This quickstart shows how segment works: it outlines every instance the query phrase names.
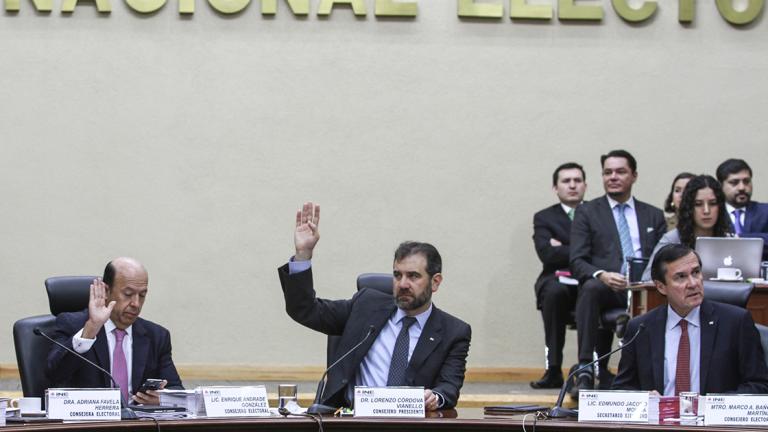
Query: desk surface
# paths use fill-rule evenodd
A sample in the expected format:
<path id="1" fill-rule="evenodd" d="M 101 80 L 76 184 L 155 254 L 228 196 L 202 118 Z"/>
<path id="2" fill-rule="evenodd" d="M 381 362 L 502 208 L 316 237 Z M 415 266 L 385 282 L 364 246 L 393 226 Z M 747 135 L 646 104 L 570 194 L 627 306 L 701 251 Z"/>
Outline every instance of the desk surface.
<path id="1" fill-rule="evenodd" d="M 128 431 L 171 431 L 175 432 L 196 431 L 274 431 L 309 432 L 319 430 L 316 421 L 302 417 L 285 418 L 223 419 L 195 419 L 159 421 L 159 429 L 152 420 L 109 422 L 29 424 L 25 425 L 10 425 L 0 429 L 3 432 L 40 431 L 107 431 L 111 432 Z M 484 416 L 481 409 L 468 408 L 441 412 L 439 416 L 421 419 L 324 418 L 322 427 L 327 431 L 356 431 L 363 430 L 368 432 L 387 431 L 482 431 L 523 430 L 523 416 L 498 417 Z M 584 432 L 596 431 L 603 432 L 618 430 L 626 431 L 729 432 L 740 430 L 766 431 L 765 428 L 696 427 L 692 426 L 664 425 L 579 423 L 574 420 L 540 420 L 536 422 L 535 429 L 543 432 L 563 431 Z M 525 420 L 525 430 L 534 430 L 533 416 L 528 416 Z"/>

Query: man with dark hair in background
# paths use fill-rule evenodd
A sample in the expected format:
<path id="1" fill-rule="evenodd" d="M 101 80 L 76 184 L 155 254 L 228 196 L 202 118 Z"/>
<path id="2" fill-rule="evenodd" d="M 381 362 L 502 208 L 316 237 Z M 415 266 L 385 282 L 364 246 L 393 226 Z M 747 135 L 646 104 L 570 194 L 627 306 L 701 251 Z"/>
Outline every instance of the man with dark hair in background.
<path id="1" fill-rule="evenodd" d="M 768 260 L 768 204 L 760 203 L 751 200 L 753 188 L 751 167 L 743 159 L 729 159 L 718 165 L 716 173 L 717 178 L 721 185 L 726 198 L 726 208 L 732 224 L 733 231 L 738 237 L 755 238 L 762 238 L 764 242 L 763 260 Z"/>
<path id="2" fill-rule="evenodd" d="M 148 274 L 143 265 L 135 259 L 122 257 L 107 263 L 102 279 L 95 279 L 91 285 L 88 309 L 72 313 L 62 313 L 57 316 L 54 338 L 112 373 L 119 386 L 125 400 L 131 400 L 137 403 L 155 405 L 159 404 L 159 397 L 154 391 L 138 392 L 142 383 L 148 379 L 162 379 L 161 388 L 182 388 L 182 384 L 172 359 L 170 334 L 164 327 L 139 317 L 148 291 Z M 111 379 L 100 371 L 56 345 L 52 345 L 48 358 L 48 374 L 54 386 L 87 388 L 112 387 Z"/>
<path id="3" fill-rule="evenodd" d="M 342 336 L 340 342 L 330 361 L 335 361 L 364 339 L 370 328 L 374 329 L 373 336 L 330 371 L 321 403 L 336 407 L 352 405 L 352 391 L 355 386 L 421 386 L 425 388 L 425 410 L 430 411 L 443 408 L 452 408 L 456 405 L 463 382 L 471 336 L 470 325 L 434 306 L 431 299 L 443 280 L 440 253 L 429 243 L 405 242 L 396 249 L 393 266 L 393 292 L 389 295 L 368 287 L 360 290 L 349 300 L 327 300 L 317 298 L 313 287 L 311 259 L 320 235 L 318 230 L 320 207 L 310 202 L 297 212 L 294 235 L 295 255 L 278 271 L 289 316 L 302 325 L 325 334 Z"/>
<path id="4" fill-rule="evenodd" d="M 580 283 L 575 311 L 577 327 L 579 364 L 584 365 L 592 361 L 598 340 L 598 331 L 601 313 L 608 309 L 627 308 L 627 257 L 648 257 L 667 228 L 663 213 L 660 209 L 635 199 L 632 195 L 632 188 L 638 177 L 636 159 L 626 150 L 615 150 L 601 156 L 602 176 L 605 195 L 584 204 L 577 209 L 571 231 L 571 243 L 570 264 L 571 270 Z M 572 396 L 577 396 L 579 389 L 594 389 L 594 376 L 590 368 L 586 368 L 577 378 L 577 385 L 573 387 Z M 610 388 L 613 378 L 607 368 L 608 358 L 600 368 L 600 389 Z"/>
<path id="5" fill-rule="evenodd" d="M 570 230 L 576 207 L 582 203 L 586 189 L 585 174 L 582 166 L 571 161 L 556 167 L 552 177 L 552 188 L 558 198 L 559 202 L 536 213 L 533 218 L 534 232 L 533 239 L 535 248 L 543 268 L 535 284 L 536 304 L 541 313 L 544 326 L 546 353 L 546 371 L 541 379 L 530 382 L 530 386 L 535 389 L 548 388 L 560 388 L 563 383 L 562 365 L 566 328 L 567 324 L 573 321 L 571 316 L 576 300 L 577 285 L 562 283 L 556 272 L 568 270 L 570 249 Z"/>
<path id="6" fill-rule="evenodd" d="M 621 355 L 618 375 L 614 383 L 615 389 L 655 391 L 664 396 L 676 396 L 681 392 L 696 392 L 701 394 L 724 393 L 760 394 L 768 393 L 768 373 L 759 334 L 748 311 L 736 306 L 705 300 L 700 258 L 691 248 L 680 244 L 670 244 L 659 250 L 652 265 L 651 273 L 658 292 L 665 296 L 668 304 L 660 306 L 647 313 L 635 318 L 629 322 L 625 342 L 641 331 L 634 344 L 627 344 Z"/>

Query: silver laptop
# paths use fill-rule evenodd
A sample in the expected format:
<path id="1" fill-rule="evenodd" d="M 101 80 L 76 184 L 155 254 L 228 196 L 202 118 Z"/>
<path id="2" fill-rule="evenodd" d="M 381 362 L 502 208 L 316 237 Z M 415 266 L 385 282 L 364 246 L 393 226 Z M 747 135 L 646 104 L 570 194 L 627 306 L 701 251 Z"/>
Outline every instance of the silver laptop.
<path id="1" fill-rule="evenodd" d="M 718 279 L 718 269 L 730 268 L 741 272 L 740 279 L 759 278 L 763 247 L 763 238 L 739 238 L 731 237 L 723 238 L 701 237 L 696 240 L 696 250 L 702 261 L 702 273 L 704 280 Z M 725 273 L 726 269 L 720 272 Z"/>

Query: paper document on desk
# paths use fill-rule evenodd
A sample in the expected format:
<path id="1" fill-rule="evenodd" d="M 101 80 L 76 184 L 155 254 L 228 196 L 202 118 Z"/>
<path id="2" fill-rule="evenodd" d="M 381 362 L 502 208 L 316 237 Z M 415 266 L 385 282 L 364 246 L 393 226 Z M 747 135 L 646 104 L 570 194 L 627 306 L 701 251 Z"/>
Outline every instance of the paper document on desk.
<path id="1" fill-rule="evenodd" d="M 199 416 L 205 415 L 204 407 L 200 390 L 199 388 L 192 390 L 174 390 L 168 389 L 158 390 L 160 406 L 177 407 L 184 407 L 190 415 Z"/>

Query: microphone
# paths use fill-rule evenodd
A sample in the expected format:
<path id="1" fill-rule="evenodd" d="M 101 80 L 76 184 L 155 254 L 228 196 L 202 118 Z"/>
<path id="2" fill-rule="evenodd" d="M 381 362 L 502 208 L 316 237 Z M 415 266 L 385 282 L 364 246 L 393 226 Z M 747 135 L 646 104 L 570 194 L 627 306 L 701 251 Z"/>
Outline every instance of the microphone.
<path id="1" fill-rule="evenodd" d="M 97 369 L 109 377 L 112 382 L 113 388 L 120 389 L 111 373 L 106 370 L 79 353 L 49 336 L 38 327 L 37 327 L 32 330 L 34 334 L 43 337 Z M 132 409 L 128 408 L 128 404 L 125 400 L 121 392 L 120 391 L 121 399 L 121 420 L 130 419 L 137 419 L 138 417 Z"/>
<path id="2" fill-rule="evenodd" d="M 585 369 L 592 366 L 602 360 L 617 352 L 622 350 L 633 343 L 639 335 L 645 328 L 645 324 L 641 322 L 634 336 L 625 344 L 587 364 L 580 367 L 570 373 L 561 388 L 556 404 L 548 413 L 548 417 L 553 418 L 573 417 L 577 416 L 577 411 L 572 409 L 564 408 L 562 406 L 565 394 L 567 384 L 573 376 Z"/>
<path id="3" fill-rule="evenodd" d="M 338 408 L 321 404 L 320 402 L 326 386 L 326 377 L 329 371 L 344 359 L 354 352 L 358 348 L 375 332 L 376 328 L 372 325 L 370 325 L 364 338 L 328 367 L 323 374 L 318 384 L 316 392 L 316 396 L 312 405 L 305 411 L 309 414 L 333 414 Z"/>

